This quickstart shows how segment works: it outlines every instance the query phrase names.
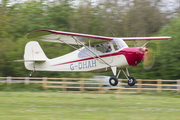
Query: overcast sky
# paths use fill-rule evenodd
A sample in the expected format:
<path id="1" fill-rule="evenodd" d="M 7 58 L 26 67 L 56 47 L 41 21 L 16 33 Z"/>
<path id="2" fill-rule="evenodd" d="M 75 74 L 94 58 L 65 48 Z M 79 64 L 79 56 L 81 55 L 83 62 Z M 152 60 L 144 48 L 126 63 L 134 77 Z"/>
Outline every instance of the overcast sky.
<path id="1" fill-rule="evenodd" d="M 174 9 L 180 7 L 180 0 L 163 0 L 163 1 L 162 5 L 166 5 L 166 6 L 161 8 L 161 10 L 165 11 L 164 10 L 168 11 L 166 10 L 170 11 L 174 11 Z M 13 4 L 16 3 L 21 3 L 27 0 L 8 0 L 10 1 L 8 5 L 8 6 Z M 76 5 L 78 5 L 80 2 L 81 1 L 83 0 L 74 0 L 73 4 Z M 95 6 L 97 2 L 102 1 L 104 0 L 89 0 L 93 3 L 94 3 Z M 0 3 L 2 3 L 2 0 L 0 0 Z M 55 1 L 53 0 L 48 0 L 51 1 Z M 36 1 L 41 1 L 39 0 L 38 0 Z"/>

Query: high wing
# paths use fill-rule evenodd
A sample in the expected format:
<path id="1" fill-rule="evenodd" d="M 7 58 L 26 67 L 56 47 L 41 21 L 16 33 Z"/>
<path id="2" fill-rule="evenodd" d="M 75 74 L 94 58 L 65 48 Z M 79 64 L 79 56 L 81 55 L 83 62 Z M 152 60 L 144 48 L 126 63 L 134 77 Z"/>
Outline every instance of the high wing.
<path id="1" fill-rule="evenodd" d="M 81 50 L 79 49 L 78 49 L 74 46 L 73 45 L 80 45 L 83 46 L 93 54 L 94 54 L 94 57 L 89 55 L 89 56 L 94 58 L 95 59 L 100 60 L 104 63 L 108 65 L 112 70 L 114 74 L 116 70 L 115 67 L 114 67 L 109 64 L 104 60 L 96 53 L 90 50 L 87 46 L 92 46 L 96 44 L 101 44 L 112 40 L 116 38 L 114 37 L 109 37 L 93 35 L 85 34 L 76 33 L 60 31 L 50 30 L 42 29 L 40 30 L 33 31 L 27 34 L 27 39 L 32 39 L 45 41 L 52 42 L 64 43 L 78 50 Z M 172 37 L 133 37 L 129 38 L 119 38 L 125 41 L 129 41 L 144 40 L 158 40 L 169 39 Z M 98 58 L 100 59 L 97 59 Z"/>
<path id="2" fill-rule="evenodd" d="M 109 37 L 93 35 L 84 34 L 68 32 L 60 31 L 51 30 L 41 29 L 43 30 L 38 30 L 30 32 L 27 36 L 27 39 L 35 39 L 45 41 L 52 42 L 56 42 L 70 44 L 74 44 L 74 45 L 78 44 L 76 40 L 74 39 L 77 39 L 82 43 L 85 45 L 91 44 L 92 45 L 100 43 L 107 42 L 107 40 L 110 41 L 108 40 L 113 40 L 113 37 Z M 105 41 L 102 41 L 103 40 Z"/>
<path id="3" fill-rule="evenodd" d="M 93 35 L 85 34 L 76 33 L 60 31 L 50 30 L 43 29 L 39 30 L 33 31 L 29 33 L 28 32 L 27 39 L 34 39 L 39 40 L 52 42 L 56 42 L 70 44 L 74 44 L 74 45 L 78 44 L 76 40 L 74 39 L 76 39 L 85 45 L 92 44 L 90 45 L 98 44 L 109 41 L 114 39 L 114 37 L 109 37 Z M 170 37 L 129 37 L 125 38 L 125 37 L 120 39 L 123 39 L 121 40 L 128 41 L 145 40 L 163 40 L 172 38 Z"/>

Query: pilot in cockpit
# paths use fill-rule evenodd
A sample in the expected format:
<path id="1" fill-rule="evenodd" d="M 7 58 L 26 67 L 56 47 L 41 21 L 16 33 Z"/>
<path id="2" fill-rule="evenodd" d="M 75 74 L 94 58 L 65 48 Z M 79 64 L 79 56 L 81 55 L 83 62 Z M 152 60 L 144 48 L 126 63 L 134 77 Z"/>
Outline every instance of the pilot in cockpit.
<path id="1" fill-rule="evenodd" d="M 113 51 L 112 50 L 111 46 L 109 45 L 107 50 L 106 53 L 109 52 Z"/>

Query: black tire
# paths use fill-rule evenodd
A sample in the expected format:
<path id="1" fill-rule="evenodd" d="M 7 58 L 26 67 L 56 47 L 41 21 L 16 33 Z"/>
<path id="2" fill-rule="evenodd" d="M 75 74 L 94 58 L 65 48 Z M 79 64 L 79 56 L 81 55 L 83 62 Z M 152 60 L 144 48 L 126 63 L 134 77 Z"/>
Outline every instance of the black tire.
<path id="1" fill-rule="evenodd" d="M 33 74 L 31 73 L 30 72 L 29 77 L 32 77 Z"/>
<path id="2" fill-rule="evenodd" d="M 129 86 L 134 86 L 136 82 L 136 79 L 133 77 L 129 77 L 129 80 L 128 78 L 127 82 Z"/>
<path id="3" fill-rule="evenodd" d="M 110 85 L 115 86 L 118 84 L 118 80 L 115 76 L 111 76 L 113 77 L 110 77 L 109 81 Z"/>

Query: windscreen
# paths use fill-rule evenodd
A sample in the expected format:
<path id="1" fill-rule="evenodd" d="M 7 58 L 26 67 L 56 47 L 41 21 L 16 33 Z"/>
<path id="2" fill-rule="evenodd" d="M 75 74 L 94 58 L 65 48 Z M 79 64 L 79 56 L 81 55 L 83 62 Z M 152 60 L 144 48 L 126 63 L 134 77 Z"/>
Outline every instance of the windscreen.
<path id="1" fill-rule="evenodd" d="M 112 41 L 113 44 L 115 44 L 115 46 L 118 46 L 114 49 L 118 50 L 117 49 L 127 48 L 128 46 L 122 39 L 118 38 L 114 38 Z"/>

